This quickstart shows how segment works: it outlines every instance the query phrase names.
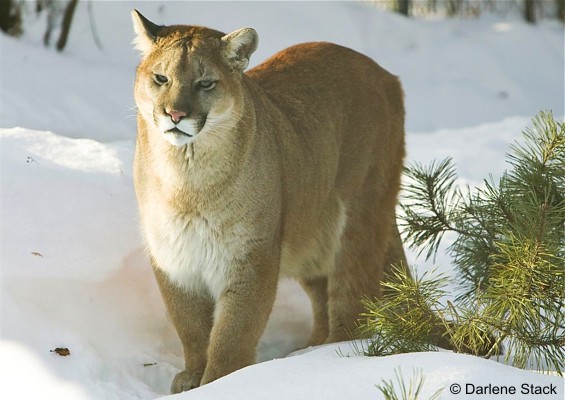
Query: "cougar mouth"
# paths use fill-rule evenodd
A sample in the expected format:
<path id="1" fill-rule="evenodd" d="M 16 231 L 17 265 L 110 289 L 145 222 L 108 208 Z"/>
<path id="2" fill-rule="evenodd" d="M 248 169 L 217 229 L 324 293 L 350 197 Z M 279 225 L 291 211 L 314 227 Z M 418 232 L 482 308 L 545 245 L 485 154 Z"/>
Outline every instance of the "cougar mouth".
<path id="1" fill-rule="evenodd" d="M 173 123 L 170 118 L 161 117 L 159 120 L 164 139 L 174 146 L 180 147 L 192 141 L 203 129 L 208 117 L 204 116 L 199 118 L 183 118 L 177 123 Z"/>
<path id="2" fill-rule="evenodd" d="M 173 134 L 180 135 L 184 135 L 190 137 L 194 136 L 190 134 L 181 130 L 177 127 L 175 127 L 171 129 L 165 131 L 166 134 L 172 133 Z"/>

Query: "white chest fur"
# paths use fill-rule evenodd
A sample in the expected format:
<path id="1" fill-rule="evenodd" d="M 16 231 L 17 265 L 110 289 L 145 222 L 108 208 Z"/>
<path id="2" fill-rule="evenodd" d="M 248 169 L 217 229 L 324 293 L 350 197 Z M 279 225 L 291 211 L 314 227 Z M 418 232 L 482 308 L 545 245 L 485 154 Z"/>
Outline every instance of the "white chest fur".
<path id="1" fill-rule="evenodd" d="M 212 295 L 216 299 L 220 296 L 228 281 L 231 262 L 236 256 L 238 250 L 229 245 L 230 241 L 226 239 L 227 234 L 210 225 L 205 218 L 191 218 L 165 207 L 154 205 L 150 209 L 146 209 L 146 213 L 143 224 L 147 243 L 152 256 L 156 262 L 157 266 L 164 271 L 173 282 L 189 291 L 206 292 Z"/>

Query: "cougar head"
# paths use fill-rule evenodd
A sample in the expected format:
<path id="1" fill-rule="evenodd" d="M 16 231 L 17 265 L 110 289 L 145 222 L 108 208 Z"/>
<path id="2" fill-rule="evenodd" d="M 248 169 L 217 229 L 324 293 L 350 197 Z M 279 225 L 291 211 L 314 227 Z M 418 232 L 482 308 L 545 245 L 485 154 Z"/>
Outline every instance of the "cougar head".
<path id="1" fill-rule="evenodd" d="M 210 132 L 215 127 L 229 127 L 236 115 L 240 115 L 243 106 L 242 85 L 242 76 L 251 55 L 257 47 L 258 41 L 257 33 L 252 28 L 243 28 L 228 34 L 203 27 L 182 25 L 168 26 L 157 26 L 135 10 L 131 13 L 136 37 L 134 41 L 135 47 L 142 53 L 142 59 L 137 69 L 134 93 L 136 104 L 141 115 L 148 124 L 152 124 L 152 131 L 161 133 L 164 139 L 174 146 L 182 146 L 196 140 Z"/>

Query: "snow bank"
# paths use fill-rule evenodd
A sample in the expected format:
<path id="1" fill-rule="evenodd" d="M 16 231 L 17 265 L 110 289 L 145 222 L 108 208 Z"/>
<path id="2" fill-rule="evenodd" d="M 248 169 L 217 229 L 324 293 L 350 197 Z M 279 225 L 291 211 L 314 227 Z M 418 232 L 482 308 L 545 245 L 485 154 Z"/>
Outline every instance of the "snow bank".
<path id="1" fill-rule="evenodd" d="M 401 371 L 407 385 L 415 370 L 421 372 L 425 379 L 420 398 L 425 400 L 438 390 L 442 390 L 441 399 L 462 399 L 475 397 L 479 386 L 513 387 L 516 391 L 515 395 L 489 397 L 485 398 L 518 399 L 533 399 L 529 393 L 532 385 L 555 391 L 555 394 L 536 397 L 540 399 L 562 399 L 564 394 L 563 379 L 553 376 L 546 376 L 505 366 L 495 362 L 471 356 L 444 352 L 413 353 L 384 357 L 366 357 L 355 355 L 342 356 L 351 352 L 351 346 L 348 342 L 318 347 L 302 354 L 259 364 L 242 369 L 213 383 L 183 394 L 167 397 L 166 399 L 191 400 L 228 398 L 232 400 L 264 399 L 275 400 L 309 400 L 313 399 L 336 400 L 350 399 L 367 400 L 383 398 L 376 385 L 382 384 L 382 380 L 397 382 L 394 370 Z M 463 390 L 456 394 L 458 386 Z M 527 388 L 528 394 L 522 394 Z"/>
<path id="2" fill-rule="evenodd" d="M 47 370 L 42 364 L 38 357 L 36 356 L 24 346 L 19 344 L 4 341 L 0 343 L 0 353 L 3 357 L 0 361 L 0 375 L 2 378 L 2 396 L 6 399 L 38 399 L 45 398 L 46 394 L 55 393 L 53 389 L 57 388 L 57 400 L 67 400 L 88 399 L 90 398 L 84 389 L 80 384 L 66 382 Z"/>
<path id="3" fill-rule="evenodd" d="M 137 242 L 137 224 L 135 202 L 132 191 L 131 168 L 133 150 L 131 143 L 105 145 L 90 139 L 69 139 L 50 133 L 15 128 L 0 130 L 2 140 L 3 262 L 6 267 L 5 274 L 12 276 L 50 276 L 55 272 L 70 279 L 104 279 L 124 257 L 124 249 L 132 248 Z"/>

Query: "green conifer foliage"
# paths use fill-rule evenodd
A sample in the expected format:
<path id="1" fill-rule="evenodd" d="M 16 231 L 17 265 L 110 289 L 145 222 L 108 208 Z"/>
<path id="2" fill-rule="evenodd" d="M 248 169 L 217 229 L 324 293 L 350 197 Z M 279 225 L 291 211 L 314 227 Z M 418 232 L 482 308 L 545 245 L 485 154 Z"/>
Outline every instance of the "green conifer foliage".
<path id="1" fill-rule="evenodd" d="M 491 355 L 498 354 L 503 343 L 506 348 L 506 360 L 523 369 L 529 362 L 541 369 L 564 370 L 565 356 L 565 124 L 555 120 L 550 112 L 542 112 L 533 119 L 532 127 L 523 132 L 523 144 L 513 144 L 507 157 L 509 168 L 497 182 L 490 176 L 482 188 L 462 189 L 456 184 L 457 176 L 452 160 L 448 159 L 427 167 L 416 164 L 407 168 L 405 173 L 409 183 L 405 185 L 401 216 L 403 233 L 410 246 L 429 258 L 434 256 L 445 234 L 450 233 L 456 237 L 448 249 L 457 270 L 457 280 L 462 290 L 455 302 L 440 302 L 445 286 L 445 277 L 426 277 L 410 279 L 401 267 L 385 286 L 391 290 L 381 299 L 366 299 L 364 303 L 367 311 L 360 319 L 360 331 L 366 335 L 372 332 L 374 339 L 369 342 L 368 354 L 382 354 L 429 349 L 433 332 L 444 330 L 455 351 Z"/>
<path id="2" fill-rule="evenodd" d="M 413 375 L 409 380 L 408 385 L 406 384 L 406 380 L 400 367 L 394 370 L 396 382 L 389 380 L 385 380 L 383 379 L 381 384 L 376 386 L 383 395 L 385 400 L 417 400 L 421 399 L 421 391 L 423 387 L 425 379 L 421 370 L 413 369 Z M 444 389 L 440 389 L 426 399 L 428 400 L 439 400 L 443 390 Z"/>

